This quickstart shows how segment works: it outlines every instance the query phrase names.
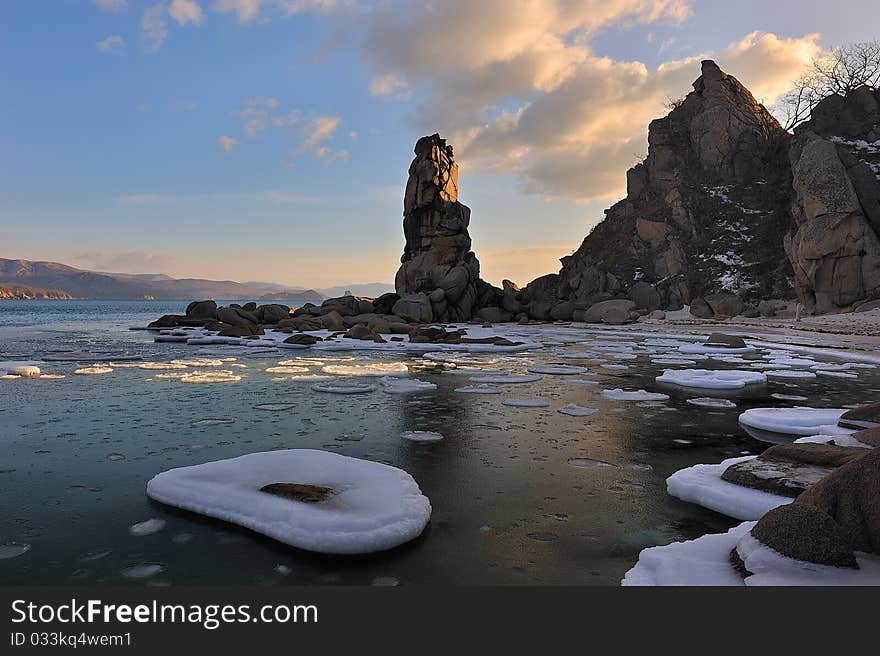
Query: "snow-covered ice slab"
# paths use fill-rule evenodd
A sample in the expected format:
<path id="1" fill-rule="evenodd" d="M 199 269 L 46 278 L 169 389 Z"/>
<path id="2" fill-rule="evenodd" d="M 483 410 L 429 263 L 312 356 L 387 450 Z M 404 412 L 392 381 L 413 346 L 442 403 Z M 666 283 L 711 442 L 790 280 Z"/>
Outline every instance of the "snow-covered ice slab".
<path id="1" fill-rule="evenodd" d="M 40 377 L 41 371 L 38 367 L 25 365 L 26 366 L 16 366 L 9 369 L 5 374 L 12 376 L 17 376 L 23 378 L 35 378 Z"/>
<path id="2" fill-rule="evenodd" d="M 467 386 L 455 389 L 454 391 L 458 393 L 481 394 L 501 394 L 503 390 L 499 387 L 486 384 L 478 384 L 480 385 Z"/>
<path id="3" fill-rule="evenodd" d="M 236 458 L 170 470 L 155 476 L 147 485 L 147 495 L 160 502 L 240 525 L 300 549 L 331 554 L 350 554 L 369 553 L 390 549 L 420 536 L 430 518 L 432 506 L 410 474 L 391 466 L 317 450 L 294 449 L 250 454 Z M 330 490 L 325 499 L 318 502 L 307 502 L 262 491 L 263 486 L 280 483 L 316 486 Z"/>
<path id="4" fill-rule="evenodd" d="M 795 499 L 734 484 L 720 478 L 729 466 L 755 459 L 757 455 L 727 459 L 719 464 L 699 464 L 676 472 L 667 479 L 667 490 L 670 495 L 683 500 L 740 520 L 758 520 L 771 509 L 790 503 Z"/>
<path id="5" fill-rule="evenodd" d="M 609 399 L 619 401 L 629 401 L 633 402 L 642 401 L 664 401 L 669 400 L 669 396 L 665 394 L 648 392 L 645 390 L 629 391 L 618 389 L 609 390 L 607 389 L 602 391 L 602 396 Z"/>
<path id="6" fill-rule="evenodd" d="M 344 376 L 406 376 L 409 372 L 407 365 L 401 362 L 384 363 L 382 362 L 372 362 L 371 363 L 344 365 L 329 365 L 322 368 L 323 373 Z"/>
<path id="7" fill-rule="evenodd" d="M 569 365 L 538 365 L 527 369 L 530 373 L 552 375 L 582 375 L 588 373 L 587 368 Z"/>
<path id="8" fill-rule="evenodd" d="M 113 369 L 109 367 L 105 367 L 93 365 L 91 366 L 85 367 L 74 370 L 74 375 L 99 375 L 113 373 Z"/>
<path id="9" fill-rule="evenodd" d="M 725 399 L 720 399 L 708 397 L 698 397 L 700 398 L 687 399 L 687 404 L 703 408 L 719 410 L 732 409 L 737 407 L 735 402 Z"/>
<path id="10" fill-rule="evenodd" d="M 570 404 L 560 408 L 556 411 L 562 414 L 578 417 L 586 417 L 591 416 L 597 413 L 599 409 L 582 406 L 575 404 Z"/>
<path id="11" fill-rule="evenodd" d="M 380 379 L 380 385 L 383 392 L 394 394 L 402 394 L 420 392 L 432 391 L 437 389 L 437 385 L 433 383 L 416 379 L 391 376 L 387 376 Z"/>
<path id="12" fill-rule="evenodd" d="M 674 385 L 688 388 L 730 390 L 742 389 L 749 385 L 762 384 L 767 382 L 767 378 L 763 373 L 755 371 L 733 370 L 720 370 L 688 369 L 674 370 L 670 369 L 665 371 L 663 375 L 657 377 L 656 382 Z"/>
<path id="13" fill-rule="evenodd" d="M 313 390 L 318 392 L 338 394 L 357 394 L 374 392 L 377 388 L 377 385 L 369 383 L 364 383 L 341 381 L 331 381 L 329 382 L 320 382 L 312 386 Z"/>
<path id="14" fill-rule="evenodd" d="M 420 443 L 431 443 L 440 441 L 444 439 L 443 435 L 437 432 L 425 431 L 406 431 L 401 434 L 401 438 L 408 441 Z"/>
<path id="15" fill-rule="evenodd" d="M 621 582 L 621 586 L 738 586 L 745 585 L 743 579 L 733 567 L 730 560 L 730 554 L 735 545 L 754 526 L 756 522 L 746 522 L 723 534 L 713 534 L 705 535 L 695 540 L 648 548 L 642 551 L 635 566 L 627 572 Z"/>
<path id="16" fill-rule="evenodd" d="M 424 358 L 437 362 L 444 362 L 457 365 L 470 366 L 492 365 L 496 363 L 498 359 L 489 358 L 475 357 L 467 352 L 457 351 L 432 351 L 422 354 Z"/>
<path id="17" fill-rule="evenodd" d="M 796 407 L 792 408 L 755 408 L 746 411 L 739 416 L 739 423 L 747 427 L 774 433 L 809 436 L 824 433 L 823 427 L 836 427 L 838 420 L 848 410 L 844 409 L 820 409 L 805 407 Z M 828 434 L 847 434 L 854 431 L 841 428 L 833 431 Z"/>
<path id="18" fill-rule="evenodd" d="M 790 369 L 778 369 L 776 370 L 768 370 L 764 372 L 768 377 L 778 378 L 801 379 L 817 378 L 816 373 L 810 371 Z"/>
<path id="19" fill-rule="evenodd" d="M 679 347 L 679 352 L 686 354 L 719 354 L 738 355 L 750 353 L 754 353 L 757 349 L 753 346 L 749 346 L 738 348 L 700 344 L 684 344 Z"/>
<path id="20" fill-rule="evenodd" d="M 872 446 L 859 441 L 850 435 L 846 434 L 841 434 L 837 435 L 817 435 L 799 438 L 794 441 L 794 443 L 832 444 L 844 447 L 855 447 L 869 449 L 873 448 Z"/>

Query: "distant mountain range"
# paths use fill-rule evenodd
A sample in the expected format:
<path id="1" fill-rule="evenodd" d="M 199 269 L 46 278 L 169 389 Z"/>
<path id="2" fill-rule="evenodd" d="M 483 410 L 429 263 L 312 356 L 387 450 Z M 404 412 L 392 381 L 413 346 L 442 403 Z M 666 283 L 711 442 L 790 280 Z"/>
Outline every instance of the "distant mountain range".
<path id="1" fill-rule="evenodd" d="M 106 300 L 194 300 L 199 299 L 271 301 L 292 303 L 315 302 L 350 291 L 356 295 L 372 296 L 393 290 L 393 286 L 376 283 L 337 287 L 321 290 L 298 288 L 275 283 L 223 281 L 187 278 L 176 279 L 164 274 L 132 274 L 88 271 L 58 263 L 0 258 L 0 299 L 19 298 L 83 299 Z"/>

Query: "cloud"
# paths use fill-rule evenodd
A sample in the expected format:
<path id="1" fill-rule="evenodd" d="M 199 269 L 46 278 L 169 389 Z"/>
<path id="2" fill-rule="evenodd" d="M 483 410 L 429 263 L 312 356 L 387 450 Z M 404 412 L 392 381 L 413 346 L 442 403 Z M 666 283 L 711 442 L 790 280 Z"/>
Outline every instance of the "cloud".
<path id="1" fill-rule="evenodd" d="M 124 39 L 118 35 L 111 35 L 96 43 L 96 49 L 100 52 L 108 54 L 120 55 L 125 53 L 125 46 Z"/>
<path id="2" fill-rule="evenodd" d="M 170 16 L 180 25 L 192 24 L 197 25 L 201 24 L 203 17 L 202 9 L 195 0 L 172 0 L 168 9 Z"/>
<path id="3" fill-rule="evenodd" d="M 240 22 L 245 23 L 253 21 L 259 16 L 262 0 L 216 0 L 214 7 L 215 11 L 223 13 L 228 12 L 234 12 Z"/>
<path id="4" fill-rule="evenodd" d="M 235 145 L 239 142 L 235 139 L 226 135 L 220 135 L 216 140 L 217 146 L 227 153 L 231 153 Z"/>
<path id="5" fill-rule="evenodd" d="M 280 105 L 277 99 L 269 97 L 255 97 L 246 101 L 243 109 L 235 114 L 243 120 L 243 130 L 248 137 L 254 138 L 260 136 L 271 125 L 270 117 L 270 113 Z"/>
<path id="6" fill-rule="evenodd" d="M 97 6 L 101 10 L 110 13 L 118 13 L 128 8 L 128 0 L 92 0 L 93 4 Z"/>
<path id="7" fill-rule="evenodd" d="M 163 45 L 167 35 L 166 5 L 159 3 L 145 9 L 142 15 L 141 22 L 141 35 L 142 47 L 148 52 L 154 53 L 159 51 Z"/>

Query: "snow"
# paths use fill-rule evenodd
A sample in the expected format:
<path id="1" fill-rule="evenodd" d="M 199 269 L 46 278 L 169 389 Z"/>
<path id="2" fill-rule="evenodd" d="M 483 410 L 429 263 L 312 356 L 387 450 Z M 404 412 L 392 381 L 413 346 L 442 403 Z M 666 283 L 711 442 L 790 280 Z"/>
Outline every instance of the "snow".
<path id="1" fill-rule="evenodd" d="M 470 381 L 476 383 L 503 384 L 522 384 L 535 382 L 541 380 L 542 376 L 536 375 L 501 374 L 497 375 L 479 375 L 470 378 Z"/>
<path id="2" fill-rule="evenodd" d="M 417 392 L 433 391 L 437 389 L 437 385 L 430 382 L 417 379 L 401 378 L 391 376 L 387 376 L 380 379 L 380 385 L 383 392 L 394 394 L 401 394 Z"/>
<path id="3" fill-rule="evenodd" d="M 839 419 L 847 410 L 843 409 L 820 409 L 805 407 L 794 407 L 792 408 L 756 408 L 748 410 L 739 416 L 739 423 L 745 426 L 770 432 L 808 436 L 822 433 L 821 427 L 836 426 Z M 852 432 L 846 429 L 838 429 L 843 435 Z"/>
<path id="4" fill-rule="evenodd" d="M 472 366 L 491 365 L 496 363 L 497 359 L 492 359 L 475 357 L 466 352 L 457 351 L 437 352 L 432 351 L 423 354 L 423 357 L 432 361 L 449 363 L 457 365 Z"/>
<path id="5" fill-rule="evenodd" d="M 771 509 L 790 503 L 795 499 L 738 485 L 722 480 L 721 475 L 729 466 L 754 459 L 758 456 L 746 456 L 726 460 L 719 464 L 699 464 L 677 471 L 667 479 L 667 490 L 670 495 L 683 500 L 740 520 L 758 520 Z"/>
<path id="6" fill-rule="evenodd" d="M 817 377 L 815 373 L 809 371 L 799 370 L 791 370 L 784 369 L 780 370 L 770 370 L 763 372 L 769 377 L 781 378 L 802 379 L 815 378 Z"/>
<path id="7" fill-rule="evenodd" d="M 766 377 L 762 372 L 739 370 L 716 370 L 694 369 L 672 370 L 665 370 L 663 375 L 657 377 L 656 382 L 691 388 L 706 389 L 732 390 L 741 389 L 749 385 L 767 383 Z"/>
<path id="8" fill-rule="evenodd" d="M 187 369 L 187 365 L 176 363 L 146 362 L 136 365 L 139 369 L 149 370 L 182 370 Z M 112 368 L 119 368 L 116 366 L 111 363 Z"/>
<path id="9" fill-rule="evenodd" d="M 651 360 L 651 364 L 664 365 L 696 365 L 698 361 L 694 360 L 690 360 L 682 358 L 656 358 Z"/>
<path id="10" fill-rule="evenodd" d="M 651 393 L 644 390 L 632 391 L 626 391 L 622 389 L 607 390 L 607 389 L 602 391 L 602 396 L 609 399 L 619 401 L 665 401 L 670 398 L 668 395 L 660 393 Z"/>
<path id="11" fill-rule="evenodd" d="M 40 369 L 35 366 L 17 366 L 10 368 L 7 372 L 8 375 L 17 376 L 23 378 L 30 378 L 39 377 L 41 373 Z"/>
<path id="12" fill-rule="evenodd" d="M 730 560 L 730 553 L 738 541 L 754 526 L 755 522 L 745 522 L 723 534 L 713 534 L 705 535 L 695 540 L 644 549 L 640 554 L 637 564 L 626 573 L 621 583 L 624 586 L 737 586 L 744 585 L 743 579 L 732 566 Z"/>
<path id="13" fill-rule="evenodd" d="M 420 536 L 430 518 L 432 505 L 409 474 L 391 466 L 318 450 L 293 449 L 245 455 L 241 457 L 171 470 L 154 477 L 147 485 L 147 495 L 160 502 L 240 525 L 300 549 L 324 553 L 343 554 L 370 553 L 390 549 Z M 334 491 L 328 499 L 318 503 L 305 503 L 263 492 L 259 488 L 272 483 L 295 483 L 328 487 Z"/>
<path id="14" fill-rule="evenodd" d="M 154 518 L 132 525 L 129 529 L 129 533 L 134 536 L 145 536 L 157 533 L 164 529 L 166 524 L 165 520 Z"/>
<path id="15" fill-rule="evenodd" d="M 293 374 L 308 373 L 309 371 L 308 367 L 296 366 L 273 366 L 275 367 L 270 367 L 265 370 L 267 373 L 278 374 Z"/>
<path id="16" fill-rule="evenodd" d="M 312 386 L 313 390 L 318 392 L 338 394 L 356 394 L 374 392 L 377 388 L 376 384 L 341 381 L 321 382 Z"/>
<path id="17" fill-rule="evenodd" d="M 576 404 L 571 404 L 560 408 L 556 411 L 562 414 L 578 417 L 587 417 L 597 413 L 599 409 L 588 407 L 580 406 Z"/>
<path id="18" fill-rule="evenodd" d="M 880 555 L 855 552 L 858 569 L 827 566 L 796 560 L 782 554 L 763 544 L 748 532 L 739 540 L 735 548 L 746 569 L 753 574 L 745 579 L 746 585 L 754 586 L 880 586 Z"/>
<path id="19" fill-rule="evenodd" d="M 422 443 L 428 443 L 437 442 L 443 440 L 444 436 L 440 433 L 427 431 L 407 431 L 402 433 L 401 434 L 401 438 L 408 441 Z"/>
<path id="20" fill-rule="evenodd" d="M 725 399 L 720 399 L 708 397 L 700 397 L 698 398 L 688 399 L 687 404 L 712 409 L 731 409 L 737 407 L 735 402 Z"/>
<path id="21" fill-rule="evenodd" d="M 874 447 L 859 441 L 847 433 L 840 435 L 816 435 L 800 438 L 793 441 L 796 443 L 835 444 L 834 445 L 845 447 L 854 447 L 870 449 Z"/>
<path id="22" fill-rule="evenodd" d="M 541 399 L 530 399 L 514 398 L 512 399 L 506 399 L 502 401 L 502 405 L 510 407 L 521 408 L 545 408 L 550 406 L 549 402 Z"/>
<path id="23" fill-rule="evenodd" d="M 821 376 L 850 379 L 857 379 L 859 375 L 840 371 L 819 370 L 815 373 L 820 376 Z"/>
<path id="24" fill-rule="evenodd" d="M 384 363 L 382 362 L 370 362 L 370 363 L 347 365 L 329 365 L 322 368 L 323 373 L 345 376 L 404 376 L 408 375 L 408 368 L 405 363 L 401 362 Z"/>
<path id="25" fill-rule="evenodd" d="M 229 370 L 212 370 L 202 371 L 199 370 L 179 375 L 179 380 L 184 383 L 193 384 L 231 383 L 240 381 L 242 377 L 233 373 Z"/>
<path id="26" fill-rule="evenodd" d="M 108 374 L 113 372 L 113 369 L 109 367 L 104 367 L 94 365 L 86 367 L 77 369 L 72 372 L 77 375 L 95 375 Z"/>
<path id="27" fill-rule="evenodd" d="M 528 368 L 528 371 L 535 374 L 560 375 L 580 375 L 588 373 L 587 368 L 568 365 L 541 365 Z"/>
<path id="28" fill-rule="evenodd" d="M 210 358 L 196 358 L 192 359 L 173 359 L 170 364 L 185 367 L 207 368 L 218 367 L 223 366 L 224 361 L 220 359 Z"/>

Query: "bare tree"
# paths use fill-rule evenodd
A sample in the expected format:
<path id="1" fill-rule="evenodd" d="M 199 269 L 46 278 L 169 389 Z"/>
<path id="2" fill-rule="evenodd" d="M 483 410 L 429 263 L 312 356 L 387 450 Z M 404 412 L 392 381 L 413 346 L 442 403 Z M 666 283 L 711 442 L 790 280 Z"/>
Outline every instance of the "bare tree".
<path id="1" fill-rule="evenodd" d="M 776 106 L 777 112 L 784 117 L 783 127 L 789 131 L 810 118 L 813 108 L 823 99 L 834 94 L 845 96 L 861 86 L 866 86 L 876 89 L 880 86 L 880 41 L 876 40 L 834 48 L 828 53 L 814 60 L 808 71 L 797 80 L 790 91 L 780 98 Z"/>

